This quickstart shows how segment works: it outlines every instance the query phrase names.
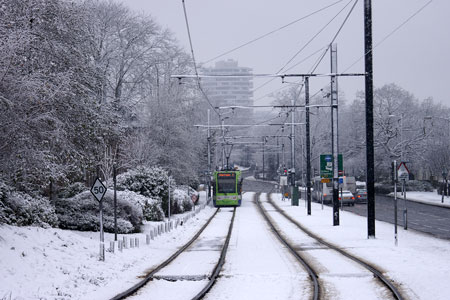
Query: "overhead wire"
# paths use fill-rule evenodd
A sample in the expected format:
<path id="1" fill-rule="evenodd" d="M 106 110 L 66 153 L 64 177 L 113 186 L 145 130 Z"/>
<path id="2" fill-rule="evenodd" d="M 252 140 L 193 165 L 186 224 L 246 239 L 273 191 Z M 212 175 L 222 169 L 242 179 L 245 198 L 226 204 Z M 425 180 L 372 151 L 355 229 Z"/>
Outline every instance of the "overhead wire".
<path id="1" fill-rule="evenodd" d="M 383 43 L 395 33 L 421 12 L 430 4 L 434 1 L 430 0 L 426 3 L 410 16 L 382 39 L 374 45 L 372 49 L 367 52 L 348 67 L 346 68 L 344 72 L 346 72 L 347 71 L 362 59 L 368 54 Z"/>
<path id="2" fill-rule="evenodd" d="M 306 19 L 312 16 L 333 6 L 345 0 L 340 0 L 321 8 L 305 16 L 301 17 L 282 26 L 269 32 L 255 38 L 249 41 L 229 50 L 208 60 L 204 62 L 205 64 L 224 56 L 242 48 L 246 46 L 264 38 L 279 31 L 288 27 L 298 22 Z"/>
<path id="3" fill-rule="evenodd" d="M 345 18 L 338 30 L 329 44 L 327 44 L 331 46 L 338 36 L 344 26 L 348 20 L 354 9 L 359 0 L 355 0 L 355 1 L 353 4 L 353 5 L 348 13 Z M 311 71 L 310 73 L 312 73 L 316 70 L 318 66 L 325 56 L 329 49 L 328 47 L 327 47 L 325 52 L 324 52 L 319 60 L 315 65 Z"/>
<path id="4" fill-rule="evenodd" d="M 347 14 L 341 25 L 333 37 L 330 43 L 328 43 L 328 47 L 325 47 L 325 51 L 323 53 L 313 66 L 313 68 L 308 73 L 312 74 L 315 71 L 322 61 L 329 49 L 329 47 L 336 39 L 341 31 L 348 20 L 354 9 L 359 0 L 355 0 L 351 8 Z M 297 97 L 294 100 L 294 106 L 300 96 L 301 93 L 304 86 L 305 85 L 302 85 Z M 353 1 L 351 1 L 347 3 L 347 5 L 342 9 L 344 9 Z M 342 10 L 338 13 L 340 14 L 343 10 Z"/>
<path id="5" fill-rule="evenodd" d="M 422 6 L 410 16 L 401 23 L 385 36 L 378 42 L 374 45 L 371 51 L 375 49 L 383 43 L 395 33 L 399 30 L 415 17 L 427 7 L 434 0 L 430 0 Z M 370 50 L 360 57 L 348 67 L 344 69 L 343 73 L 347 72 L 350 69 L 356 64 L 363 59 L 366 55 L 370 53 Z M 319 92 L 329 85 L 330 84 L 326 84 L 323 88 L 319 90 Z"/>
<path id="6" fill-rule="evenodd" d="M 300 48 L 276 73 L 280 73 L 281 72 L 307 47 L 310 43 L 315 40 L 320 33 L 321 33 L 338 17 L 353 0 L 351 0 L 334 16 L 311 38 L 307 41 L 307 43 Z M 274 80 L 276 78 L 272 78 L 261 85 L 252 90 L 255 91 L 261 88 Z"/>
<path id="7" fill-rule="evenodd" d="M 280 73 L 305 49 L 308 45 L 334 21 L 345 9 L 352 1 L 353 0 L 351 0 L 333 17 L 311 38 L 310 39 L 310 40 L 294 54 L 276 73 Z"/>
<path id="8" fill-rule="evenodd" d="M 203 89 L 201 85 L 200 79 L 196 62 L 194 52 L 192 40 L 190 32 L 190 30 L 187 13 L 185 2 L 185 0 L 182 0 L 183 7 L 186 25 L 188 36 L 190 47 L 196 78 L 198 87 L 201 92 L 206 100 L 214 111 L 219 117 L 220 119 L 220 114 L 212 104 L 210 100 L 207 95 Z"/>

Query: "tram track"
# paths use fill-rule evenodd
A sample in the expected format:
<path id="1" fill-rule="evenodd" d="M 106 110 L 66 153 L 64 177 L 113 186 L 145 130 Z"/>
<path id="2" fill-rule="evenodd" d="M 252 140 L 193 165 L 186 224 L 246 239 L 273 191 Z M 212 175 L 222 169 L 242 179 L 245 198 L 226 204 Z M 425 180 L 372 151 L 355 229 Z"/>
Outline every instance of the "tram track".
<path id="1" fill-rule="evenodd" d="M 353 255 L 341 248 L 326 241 L 303 226 L 291 217 L 276 204 L 272 200 L 269 193 L 267 203 L 274 209 L 270 209 L 271 214 L 275 213 L 281 216 L 296 228 L 312 239 L 315 244 L 321 244 L 320 248 L 315 246 L 313 250 L 317 252 L 332 251 L 336 253 L 345 259 L 350 261 L 354 264 L 358 265 L 371 274 L 377 279 L 378 285 L 383 286 L 385 290 L 385 295 L 394 299 L 404 299 L 397 287 L 379 270 L 371 264 Z M 326 291 L 330 289 L 325 287 L 330 276 L 321 272 L 320 263 L 320 255 L 311 255 L 312 250 L 305 247 L 301 249 L 297 246 L 293 246 L 291 242 L 287 240 L 284 232 L 280 232 L 277 223 L 272 219 L 276 216 L 271 216 L 268 211 L 261 202 L 258 195 L 257 203 L 260 210 L 276 235 L 292 252 L 294 252 L 305 261 L 302 265 L 308 265 L 312 269 L 310 276 L 313 280 L 311 273 L 315 274 L 318 283 L 317 292 L 315 287 L 312 299 L 325 299 L 328 297 L 335 297 L 335 295 L 326 295 Z M 329 287 L 332 285 L 328 283 Z"/>
<path id="2" fill-rule="evenodd" d="M 111 298 L 111 300 L 118 300 L 130 298 L 134 298 L 138 292 L 142 291 L 144 287 L 147 287 L 148 283 L 156 279 L 161 280 L 165 280 L 169 282 L 175 282 L 180 279 L 176 276 L 160 276 L 156 275 L 163 270 L 176 260 L 181 254 L 186 253 L 188 249 L 192 247 L 206 229 L 217 216 L 221 210 L 221 208 L 217 208 L 215 212 L 193 237 L 184 245 L 162 263 L 141 277 L 142 279 L 137 283 L 125 291 Z M 184 276 L 182 280 L 193 281 L 202 281 L 207 280 L 206 284 L 192 299 L 202 299 L 209 291 L 216 281 L 223 266 L 232 232 L 236 211 L 235 207 L 232 212 L 233 213 L 231 218 L 224 244 L 222 246 L 219 258 L 214 268 L 209 275 L 195 276 Z"/>
<path id="3" fill-rule="evenodd" d="M 264 209 L 260 203 L 259 198 L 261 193 L 256 193 L 255 196 L 254 201 L 257 205 L 258 209 L 272 230 L 272 231 L 284 246 L 285 245 L 290 252 L 295 258 L 305 269 L 309 275 L 311 281 L 313 293 L 312 294 L 312 299 L 316 300 L 320 299 L 320 286 L 319 277 L 316 271 L 309 263 L 305 258 L 296 251 L 294 246 L 288 241 L 284 237 L 280 231 L 279 231 L 270 217 Z"/>

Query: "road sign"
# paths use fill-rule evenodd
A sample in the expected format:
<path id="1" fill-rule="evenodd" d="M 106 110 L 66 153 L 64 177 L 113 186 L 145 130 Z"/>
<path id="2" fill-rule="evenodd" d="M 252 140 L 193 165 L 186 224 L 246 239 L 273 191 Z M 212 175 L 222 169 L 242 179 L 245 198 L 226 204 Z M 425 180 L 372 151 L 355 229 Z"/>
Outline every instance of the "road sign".
<path id="1" fill-rule="evenodd" d="M 333 174 L 332 163 L 333 158 L 331 154 L 323 154 L 321 155 L 320 156 L 320 177 L 323 178 L 333 178 Z M 343 175 L 343 161 L 342 154 L 338 154 L 338 173 L 339 175 Z"/>
<path id="2" fill-rule="evenodd" d="M 101 182 L 99 178 L 96 178 L 96 179 L 90 191 L 99 202 L 101 201 L 107 189 L 105 185 Z"/>
<path id="3" fill-rule="evenodd" d="M 409 171 L 405 163 L 403 162 L 401 162 L 397 169 L 397 172 L 398 180 L 403 180 L 408 181 L 409 179 Z"/>
<path id="4" fill-rule="evenodd" d="M 280 176 L 280 185 L 283 186 L 287 186 L 288 184 L 288 180 L 287 176 L 282 176 L 284 175 Z"/>

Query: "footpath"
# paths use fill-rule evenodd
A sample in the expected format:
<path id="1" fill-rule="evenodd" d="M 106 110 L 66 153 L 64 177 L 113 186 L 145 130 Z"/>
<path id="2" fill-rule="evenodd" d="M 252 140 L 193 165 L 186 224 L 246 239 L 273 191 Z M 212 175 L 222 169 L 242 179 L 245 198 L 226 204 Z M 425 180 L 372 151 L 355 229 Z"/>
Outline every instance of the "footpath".
<path id="1" fill-rule="evenodd" d="M 427 192 L 407 191 L 406 194 L 406 200 L 416 202 L 437 206 L 445 208 L 450 208 L 450 197 L 448 196 L 444 196 L 444 200 L 442 204 L 442 195 L 437 194 L 436 190 L 432 192 Z M 404 194 L 403 196 L 401 192 L 397 192 L 397 199 L 404 199 Z M 388 196 L 394 197 L 394 193 L 392 192 L 392 193 L 388 194 Z"/>

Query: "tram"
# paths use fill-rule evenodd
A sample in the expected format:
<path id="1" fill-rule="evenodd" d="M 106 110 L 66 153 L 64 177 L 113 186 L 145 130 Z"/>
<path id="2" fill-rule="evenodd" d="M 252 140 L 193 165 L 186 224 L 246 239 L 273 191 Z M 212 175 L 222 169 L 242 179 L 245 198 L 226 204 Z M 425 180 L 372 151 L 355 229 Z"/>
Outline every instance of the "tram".
<path id="1" fill-rule="evenodd" d="M 242 189 L 242 182 L 241 171 L 237 170 L 224 170 L 222 171 L 215 171 L 213 174 L 213 203 L 215 207 L 235 207 L 241 205 L 242 195 L 241 197 Z"/>

